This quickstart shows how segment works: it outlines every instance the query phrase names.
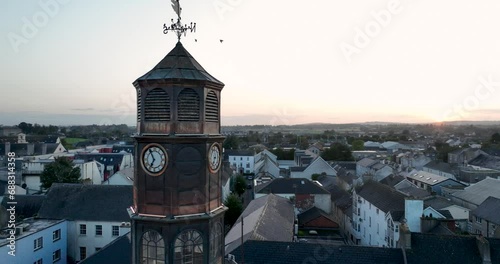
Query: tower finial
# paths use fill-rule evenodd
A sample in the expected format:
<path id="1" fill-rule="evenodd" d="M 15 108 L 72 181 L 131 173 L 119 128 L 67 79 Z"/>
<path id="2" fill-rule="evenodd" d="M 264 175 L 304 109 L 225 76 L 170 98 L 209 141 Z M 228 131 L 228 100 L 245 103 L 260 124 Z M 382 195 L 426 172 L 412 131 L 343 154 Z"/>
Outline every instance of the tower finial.
<path id="1" fill-rule="evenodd" d="M 176 22 L 174 22 L 174 19 L 171 19 L 171 23 L 168 27 L 166 23 L 163 26 L 163 33 L 166 34 L 170 31 L 174 31 L 176 33 L 179 42 L 182 35 L 183 33 L 185 37 L 188 30 L 191 32 L 195 32 L 196 30 L 196 23 L 191 22 L 189 26 L 186 24 L 182 25 L 181 20 L 181 13 L 182 9 L 180 6 L 179 0 L 171 0 L 171 5 L 178 17 Z"/>

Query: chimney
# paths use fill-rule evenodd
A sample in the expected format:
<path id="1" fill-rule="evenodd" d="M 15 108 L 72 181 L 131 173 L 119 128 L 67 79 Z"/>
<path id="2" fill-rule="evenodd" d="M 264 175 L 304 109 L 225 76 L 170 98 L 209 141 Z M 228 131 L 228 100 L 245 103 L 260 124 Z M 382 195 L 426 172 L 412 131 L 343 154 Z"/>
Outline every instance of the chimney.
<path id="1" fill-rule="evenodd" d="M 492 264 L 490 252 L 490 247 L 489 243 L 487 239 L 481 235 L 480 235 L 476 237 L 476 240 L 477 244 L 482 260 L 483 260 L 482 263 L 485 264 Z"/>
<path id="2" fill-rule="evenodd" d="M 411 232 L 409 229 L 407 224 L 403 221 L 403 222 L 400 226 L 400 235 L 398 243 L 400 248 L 405 249 L 411 249 Z"/>
<path id="3" fill-rule="evenodd" d="M 405 198 L 405 217 L 407 226 L 410 232 L 421 232 L 421 217 L 423 213 L 423 200 L 416 199 L 410 198 Z"/>

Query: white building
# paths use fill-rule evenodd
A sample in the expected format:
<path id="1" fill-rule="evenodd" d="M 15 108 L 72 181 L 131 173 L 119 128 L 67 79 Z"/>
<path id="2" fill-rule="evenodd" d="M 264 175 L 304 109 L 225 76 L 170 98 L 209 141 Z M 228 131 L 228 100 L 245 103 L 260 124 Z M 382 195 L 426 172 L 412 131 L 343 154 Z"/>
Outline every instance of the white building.
<path id="1" fill-rule="evenodd" d="M 54 162 L 54 158 L 49 159 L 32 159 L 23 161 L 22 170 L 22 182 L 26 184 L 26 188 L 28 191 L 28 193 L 32 193 L 37 192 L 42 190 L 40 176 L 44 169 L 46 165 Z M 94 160 L 86 162 L 82 160 L 74 160 L 74 167 L 80 168 L 80 179 L 88 183 L 96 184 L 100 184 L 103 180 L 103 165 L 98 162 Z"/>
<path id="2" fill-rule="evenodd" d="M 0 231 L 0 254 L 2 263 L 33 263 L 37 264 L 48 263 L 67 264 L 67 221 L 63 220 L 37 219 L 29 218 L 21 222 L 16 224 L 15 234 L 13 235 L 9 232 L 13 229 L 5 229 Z M 9 241 L 15 241 L 15 244 L 13 244 Z M 10 239 L 11 235 L 15 240 Z"/>
<path id="3" fill-rule="evenodd" d="M 79 261 L 94 253 L 120 236 L 124 235 L 130 231 L 129 216 L 126 209 L 133 204 L 133 197 L 132 186 L 100 185 L 64 184 L 54 184 L 47 193 L 47 197 L 39 211 L 39 217 L 55 219 L 67 219 L 67 234 L 68 256 L 75 261 Z"/>
<path id="4" fill-rule="evenodd" d="M 407 219 L 406 220 L 411 232 L 420 232 L 420 220 L 423 210 L 423 200 L 410 200 L 403 194 L 386 185 L 373 181 L 369 181 L 360 188 L 353 191 L 353 215 L 352 220 L 353 238 L 351 242 L 357 245 L 387 247 L 397 247 L 399 238 L 399 227 L 403 219 Z"/>
<path id="5" fill-rule="evenodd" d="M 226 150 L 225 156 L 226 154 L 231 167 L 232 168 L 238 173 L 243 174 L 249 174 L 254 173 L 255 161 L 255 159 L 254 152 L 249 150 Z"/>
<path id="6" fill-rule="evenodd" d="M 337 171 L 327 162 L 322 158 L 319 155 L 318 157 L 314 159 L 311 163 L 304 167 L 292 167 L 290 171 L 290 177 L 293 178 L 306 178 L 310 180 L 313 174 L 325 174 L 329 176 L 335 176 L 337 175 Z"/>
<path id="7" fill-rule="evenodd" d="M 286 198 L 295 200 L 295 206 L 300 213 L 314 206 L 328 213 L 331 213 L 331 198 L 330 192 L 317 183 L 305 178 L 277 178 L 269 182 L 258 185 L 254 188 L 255 192 L 255 199 L 262 197 L 271 193 Z"/>
<path id="8" fill-rule="evenodd" d="M 127 168 L 117 172 L 109 177 L 108 180 L 104 181 L 103 184 L 116 185 L 128 185 L 132 186 L 133 185 L 134 177 L 134 168 Z"/>
<path id="9" fill-rule="evenodd" d="M 280 170 L 277 158 L 277 156 L 267 150 L 264 150 L 254 156 L 255 163 L 254 170 L 254 174 L 257 175 L 266 175 L 275 178 L 279 177 Z"/>

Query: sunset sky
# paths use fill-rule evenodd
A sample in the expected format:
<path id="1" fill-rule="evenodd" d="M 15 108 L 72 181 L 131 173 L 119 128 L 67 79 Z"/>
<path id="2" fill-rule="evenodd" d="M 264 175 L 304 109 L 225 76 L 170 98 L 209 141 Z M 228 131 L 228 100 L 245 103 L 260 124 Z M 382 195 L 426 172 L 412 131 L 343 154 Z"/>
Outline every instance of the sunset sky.
<path id="1" fill-rule="evenodd" d="M 252 124 L 283 125 L 318 122 L 341 123 L 372 121 L 389 121 L 411 123 L 450 120 L 500 120 L 500 1 L 363 0 L 348 1 L 318 0 L 303 1 L 289 0 L 181 0 L 183 23 L 197 22 L 196 33 L 190 33 L 181 40 L 184 46 L 208 72 L 226 84 L 222 94 L 222 125 Z M 0 124 L 13 125 L 22 122 L 61 125 L 84 124 L 134 124 L 136 116 L 135 91 L 132 82 L 155 66 L 174 46 L 177 40 L 174 34 L 163 35 L 162 26 L 176 16 L 168 0 L 108 0 L 104 1 L 92 0 L 0 0 L 0 53 L 1 106 Z"/>

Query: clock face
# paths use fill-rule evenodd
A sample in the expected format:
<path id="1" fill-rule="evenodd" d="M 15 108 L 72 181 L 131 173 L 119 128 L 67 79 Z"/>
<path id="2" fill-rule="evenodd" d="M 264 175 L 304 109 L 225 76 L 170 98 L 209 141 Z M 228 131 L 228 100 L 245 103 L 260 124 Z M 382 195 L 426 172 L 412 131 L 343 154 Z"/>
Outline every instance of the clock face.
<path id="1" fill-rule="evenodd" d="M 157 176 L 164 172 L 166 168 L 168 160 L 167 154 L 164 148 L 157 144 L 150 144 L 144 148 L 142 153 L 141 162 L 143 167 L 149 174 L 153 176 Z"/>
<path id="2" fill-rule="evenodd" d="M 209 170 L 213 173 L 217 172 L 220 166 L 221 162 L 221 153 L 219 144 L 215 143 L 211 145 L 211 146 L 208 153 L 208 162 Z"/>

